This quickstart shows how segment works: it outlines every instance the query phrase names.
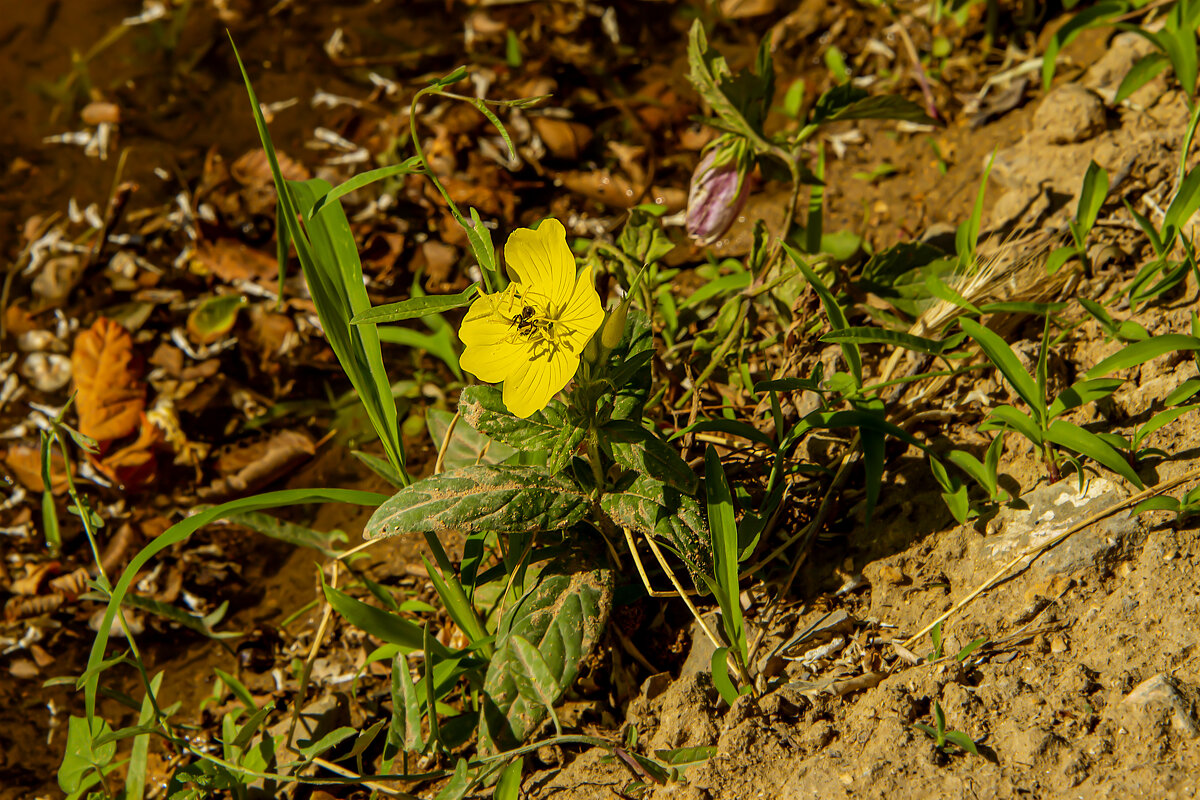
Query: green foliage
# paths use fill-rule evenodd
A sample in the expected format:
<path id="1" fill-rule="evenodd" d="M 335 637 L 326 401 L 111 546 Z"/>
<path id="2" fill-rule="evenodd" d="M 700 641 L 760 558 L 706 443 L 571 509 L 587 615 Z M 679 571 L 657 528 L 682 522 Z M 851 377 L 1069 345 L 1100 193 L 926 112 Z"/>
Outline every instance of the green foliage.
<path id="1" fill-rule="evenodd" d="M 933 706 L 934 722 L 933 726 L 923 723 L 914 723 L 914 727 L 930 736 L 934 741 L 936 747 L 943 752 L 950 752 L 951 746 L 962 752 L 967 752 L 979 756 L 977 745 L 967 734 L 959 731 L 946 729 L 944 713 L 938 702 L 934 701 Z"/>
<path id="2" fill-rule="evenodd" d="M 549 708 L 573 682 L 581 664 L 602 632 L 612 604 L 612 573 L 606 568 L 581 569 L 579 564 L 556 562 L 543 570 L 536 582 L 504 615 L 496 629 L 496 651 L 488 666 L 483 683 L 479 729 L 481 753 L 495 753 L 522 743 L 548 715 Z M 536 651 L 540 660 L 532 658 L 531 649 Z"/>

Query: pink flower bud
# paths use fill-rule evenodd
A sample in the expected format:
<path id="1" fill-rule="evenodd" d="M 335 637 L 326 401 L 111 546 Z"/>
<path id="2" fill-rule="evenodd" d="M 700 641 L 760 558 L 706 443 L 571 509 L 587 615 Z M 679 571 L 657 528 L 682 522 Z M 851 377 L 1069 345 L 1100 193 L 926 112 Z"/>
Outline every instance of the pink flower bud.
<path id="1" fill-rule="evenodd" d="M 747 182 L 741 159 L 720 147 L 714 147 L 702 159 L 696 168 L 691 179 L 686 217 L 686 226 L 689 236 L 700 245 L 709 245 L 721 238 L 736 219 L 745 203 L 747 196 Z"/>

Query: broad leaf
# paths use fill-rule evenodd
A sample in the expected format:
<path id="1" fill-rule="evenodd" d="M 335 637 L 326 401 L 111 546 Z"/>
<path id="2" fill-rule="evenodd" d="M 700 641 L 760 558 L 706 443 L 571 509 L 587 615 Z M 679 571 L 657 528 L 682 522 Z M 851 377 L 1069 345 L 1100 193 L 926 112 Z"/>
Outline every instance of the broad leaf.
<path id="1" fill-rule="evenodd" d="M 411 533 L 435 533 L 451 529 L 466 532 L 487 529 L 501 534 L 528 533 L 565 528 L 581 520 L 587 508 L 587 499 L 575 485 L 540 468 L 491 465 L 478 465 L 430 476 L 403 489 L 382 504 L 368 521 L 363 536 L 368 539 Z"/>
<path id="2" fill-rule="evenodd" d="M 676 450 L 641 425 L 627 420 L 613 420 L 601 428 L 601 435 L 607 437 L 615 460 L 622 467 L 643 474 L 660 481 L 685 494 L 694 494 L 698 484 L 698 479 L 694 471 L 681 458 Z"/>
<path id="3" fill-rule="evenodd" d="M 523 743 L 545 718 L 547 711 L 544 701 L 530 702 L 519 691 L 516 675 L 525 671 L 513 643 L 515 636 L 524 639 L 537 650 L 549 674 L 557 682 L 558 692 L 549 702 L 556 702 L 564 691 L 572 685 L 582 663 L 589 655 L 603 631 L 612 603 L 612 573 L 606 568 L 583 569 L 581 564 L 556 562 L 543 571 L 536 584 L 507 611 L 498 626 L 496 652 L 489 664 L 482 688 L 484 706 L 481 712 L 479 731 L 481 755 L 490 755 Z"/>
<path id="4" fill-rule="evenodd" d="M 501 391 L 491 386 L 468 386 L 460 394 L 459 407 L 463 422 L 480 433 L 519 451 L 545 453 L 547 457 L 546 469 L 553 474 L 561 473 L 586 433 L 575 417 L 561 401 L 553 400 L 543 409 L 524 419 L 514 416 L 504 405 Z"/>
<path id="5" fill-rule="evenodd" d="M 685 563 L 697 589 L 706 593 L 712 574 L 712 553 L 703 516 L 698 502 L 691 496 L 681 495 L 662 483 L 643 475 L 636 475 L 630 483 L 602 496 L 601 507 L 617 526 L 637 531 L 645 535 L 656 535 L 671 544 L 674 551 Z"/>

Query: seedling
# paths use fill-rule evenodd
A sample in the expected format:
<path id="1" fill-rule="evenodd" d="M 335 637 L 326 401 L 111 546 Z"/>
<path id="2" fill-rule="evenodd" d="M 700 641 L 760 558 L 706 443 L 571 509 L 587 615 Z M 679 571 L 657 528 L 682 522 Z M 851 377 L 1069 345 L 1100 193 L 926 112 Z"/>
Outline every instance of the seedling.
<path id="1" fill-rule="evenodd" d="M 923 723 L 914 723 L 914 727 L 924 732 L 933 739 L 938 750 L 947 754 L 954 752 L 950 748 L 956 748 L 960 751 L 970 753 L 978 757 L 979 753 L 975 742 L 965 733 L 955 730 L 947 730 L 945 724 L 945 715 L 938 702 L 934 701 L 933 706 L 934 722 L 933 726 Z"/>

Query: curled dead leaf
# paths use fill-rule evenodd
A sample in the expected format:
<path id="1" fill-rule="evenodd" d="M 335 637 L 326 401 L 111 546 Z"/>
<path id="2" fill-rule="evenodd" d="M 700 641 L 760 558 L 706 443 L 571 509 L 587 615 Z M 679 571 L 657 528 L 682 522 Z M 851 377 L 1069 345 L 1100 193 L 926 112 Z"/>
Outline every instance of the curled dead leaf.
<path id="1" fill-rule="evenodd" d="M 137 438 L 131 443 L 108 453 L 98 460 L 92 461 L 103 474 L 119 486 L 126 489 L 135 489 L 146 485 L 154 479 L 156 472 L 156 451 L 162 443 L 162 434 L 158 427 L 151 423 L 143 412 L 140 418 Z"/>
<path id="2" fill-rule="evenodd" d="M 226 451 L 218 457 L 216 465 L 223 477 L 213 482 L 211 486 L 200 490 L 199 495 L 203 498 L 225 497 L 254 491 L 284 476 L 315 454 L 316 446 L 309 434 L 299 430 L 284 430 L 275 433 L 270 438 L 258 441 Z"/>
<path id="3" fill-rule="evenodd" d="M 577 160 L 593 138 L 592 130 L 581 123 L 544 116 L 533 116 L 530 121 L 549 152 L 557 158 L 573 160 Z"/>
<path id="4" fill-rule="evenodd" d="M 77 392 L 78 427 L 81 433 L 96 440 L 104 451 L 103 444 L 130 435 L 137 429 L 145 404 L 145 387 L 141 380 L 141 371 L 136 362 L 132 338 L 122 326 L 102 317 L 76 338 L 72 355 L 72 365 Z"/>

